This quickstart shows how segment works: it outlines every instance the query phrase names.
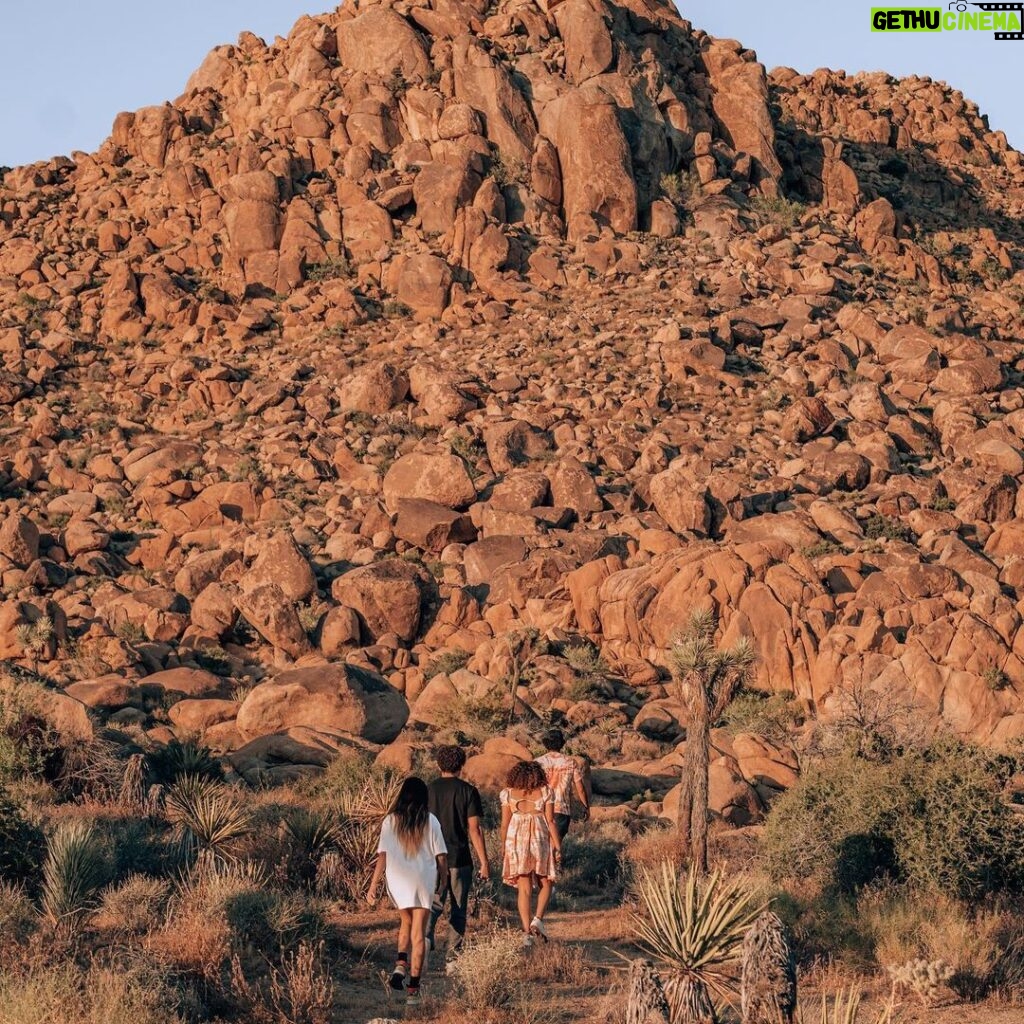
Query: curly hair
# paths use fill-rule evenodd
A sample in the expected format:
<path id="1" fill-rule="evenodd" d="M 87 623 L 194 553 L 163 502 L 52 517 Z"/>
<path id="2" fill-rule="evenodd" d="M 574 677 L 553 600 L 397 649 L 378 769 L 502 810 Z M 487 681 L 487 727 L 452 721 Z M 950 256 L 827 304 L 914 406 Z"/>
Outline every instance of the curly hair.
<path id="1" fill-rule="evenodd" d="M 540 789 L 547 784 L 547 778 L 543 768 L 537 761 L 523 761 L 518 763 L 510 769 L 506 779 L 507 788 L 520 790 L 526 792 L 531 792 Z"/>
<path id="2" fill-rule="evenodd" d="M 435 761 L 440 771 L 447 774 L 458 774 L 464 766 L 467 759 L 465 751 L 460 746 L 450 745 L 445 745 L 438 748 L 435 753 Z"/>

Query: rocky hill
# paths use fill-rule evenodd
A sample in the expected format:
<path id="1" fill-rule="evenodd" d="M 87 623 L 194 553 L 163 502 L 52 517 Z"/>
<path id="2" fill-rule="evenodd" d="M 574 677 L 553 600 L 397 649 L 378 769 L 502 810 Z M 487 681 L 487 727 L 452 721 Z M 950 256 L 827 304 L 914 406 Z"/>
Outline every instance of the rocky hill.
<path id="1" fill-rule="evenodd" d="M 666 647 L 692 608 L 712 604 L 728 641 L 748 634 L 760 650 L 756 687 L 782 696 L 796 722 L 842 714 L 872 691 L 905 703 L 923 723 L 1000 746 L 1024 736 L 1024 380 L 1021 158 L 958 92 L 927 79 L 763 69 L 749 49 L 699 33 L 661 0 L 404 0 L 347 7 L 302 21 L 272 46 L 249 34 L 211 53 L 175 102 L 119 116 L 100 151 L 6 171 L 0 187 L 0 655 L 13 676 L 43 681 L 68 725 L 129 744 L 196 735 L 248 777 L 286 777 L 346 746 L 366 747 L 399 765 L 456 715 L 477 715 L 517 680 L 521 720 L 560 712 L 575 729 L 604 735 L 598 791 L 622 799 L 669 772 L 686 719 L 667 685 Z M 716 801 L 742 819 L 792 775 L 792 755 L 762 739 L 719 737 Z M 510 754 L 492 743 L 475 765 L 481 779 Z"/>

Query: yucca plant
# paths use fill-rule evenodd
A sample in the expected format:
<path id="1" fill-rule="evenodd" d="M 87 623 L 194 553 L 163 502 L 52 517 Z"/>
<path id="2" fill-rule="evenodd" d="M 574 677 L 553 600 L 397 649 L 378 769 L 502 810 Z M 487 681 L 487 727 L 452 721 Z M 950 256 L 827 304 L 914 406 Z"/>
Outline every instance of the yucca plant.
<path id="1" fill-rule="evenodd" d="M 325 894 L 337 895 L 350 899 L 359 899 L 369 882 L 382 823 L 393 806 L 403 779 L 398 773 L 386 772 L 380 775 L 371 775 L 360 789 L 343 795 L 339 803 L 339 820 L 336 837 L 337 859 L 329 854 L 318 872 L 318 888 Z"/>
<path id="2" fill-rule="evenodd" d="M 315 879 L 319 864 L 326 853 L 337 848 L 339 840 L 339 831 L 337 823 L 332 816 L 303 808 L 297 808 L 285 819 L 284 828 L 291 842 L 290 865 L 292 874 L 307 883 Z"/>
<path id="3" fill-rule="evenodd" d="M 184 775 L 172 786 L 166 795 L 166 810 L 168 818 L 174 826 L 183 856 L 188 862 L 198 862 L 202 868 L 222 861 L 234 859 L 234 851 L 240 841 L 252 831 L 253 819 L 249 811 L 239 805 L 233 794 L 215 780 L 192 775 Z"/>
<path id="4" fill-rule="evenodd" d="M 170 743 L 157 747 L 146 754 L 146 769 L 151 784 L 171 785 L 184 775 L 195 776 L 219 781 L 223 780 L 223 770 L 221 765 L 208 748 L 190 740 L 183 741 L 173 740 Z"/>
<path id="5" fill-rule="evenodd" d="M 99 893 L 106 881 L 107 861 L 99 835 L 90 823 L 73 821 L 59 825 L 50 838 L 43 870 L 41 904 L 44 915 L 54 928 L 63 933 L 73 933 L 86 915 L 98 902 Z"/>
<path id="6" fill-rule="evenodd" d="M 725 881 L 719 871 L 703 878 L 693 865 L 684 879 L 680 877 L 672 861 L 664 861 L 658 867 L 641 872 L 635 886 L 642 910 L 632 918 L 634 935 L 645 952 L 665 967 L 665 992 L 672 1010 L 672 1024 L 717 1024 L 716 1000 L 733 1000 L 737 983 L 735 968 L 746 932 L 764 909 L 756 895 L 737 880 Z"/>
<path id="7" fill-rule="evenodd" d="M 717 619 L 712 611 L 701 609 L 692 613 L 684 630 L 673 643 L 670 654 L 673 674 L 680 699 L 688 710 L 687 733 L 678 816 L 678 823 L 684 847 L 688 847 L 691 859 L 701 873 L 708 871 L 708 832 L 710 732 L 749 675 L 756 658 L 755 650 L 748 639 L 742 638 L 731 648 L 725 649 L 715 646 Z"/>

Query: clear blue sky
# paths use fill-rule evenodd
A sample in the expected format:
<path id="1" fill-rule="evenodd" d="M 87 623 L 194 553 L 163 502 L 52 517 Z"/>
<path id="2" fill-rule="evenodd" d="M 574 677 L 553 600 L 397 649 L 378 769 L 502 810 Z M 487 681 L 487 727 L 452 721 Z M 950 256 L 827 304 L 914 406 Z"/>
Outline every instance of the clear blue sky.
<path id="1" fill-rule="evenodd" d="M 169 4 L 126 0 L 3 0 L 0 15 L 0 164 L 16 165 L 79 149 L 94 150 L 107 135 L 115 114 L 178 96 L 190 74 L 214 45 L 234 41 L 245 28 L 269 40 L 286 33 L 299 16 L 328 8 L 332 0 L 177 0 Z M 870 0 L 678 0 L 685 17 L 715 35 L 736 38 L 756 50 L 766 66 L 788 65 L 805 72 L 822 67 L 924 74 L 948 81 L 977 102 L 993 128 L 1001 128 L 1018 147 L 1024 147 L 1024 104 L 1020 99 L 1024 77 L 1024 42 L 997 42 L 984 32 L 883 34 L 869 32 Z"/>

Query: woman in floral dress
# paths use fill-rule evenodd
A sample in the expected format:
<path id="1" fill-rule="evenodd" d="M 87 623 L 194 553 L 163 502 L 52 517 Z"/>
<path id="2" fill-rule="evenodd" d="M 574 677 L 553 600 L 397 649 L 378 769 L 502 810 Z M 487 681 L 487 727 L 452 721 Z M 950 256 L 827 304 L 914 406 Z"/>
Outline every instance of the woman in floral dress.
<path id="1" fill-rule="evenodd" d="M 518 907 L 524 933 L 524 946 L 532 945 L 534 936 L 547 940 L 543 920 L 551 895 L 557 865 L 561 857 L 561 841 L 554 821 L 553 794 L 547 784 L 544 769 L 535 761 L 523 761 L 512 768 L 506 780 L 507 788 L 501 792 L 503 850 L 504 854 L 502 876 L 505 883 L 517 889 Z M 535 888 L 539 890 L 534 911 L 531 905 Z"/>

